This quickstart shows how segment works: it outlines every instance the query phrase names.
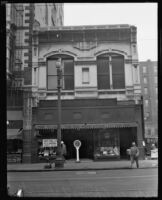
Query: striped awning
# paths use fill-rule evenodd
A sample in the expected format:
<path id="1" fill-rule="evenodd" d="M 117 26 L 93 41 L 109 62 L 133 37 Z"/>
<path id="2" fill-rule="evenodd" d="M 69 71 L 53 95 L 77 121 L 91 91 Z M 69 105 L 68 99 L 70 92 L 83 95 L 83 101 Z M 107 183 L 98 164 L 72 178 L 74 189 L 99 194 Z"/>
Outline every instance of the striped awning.
<path id="1" fill-rule="evenodd" d="M 7 139 L 22 139 L 22 129 L 7 129 Z"/>
<path id="2" fill-rule="evenodd" d="M 130 123 L 113 123 L 97 124 L 63 124 L 61 125 L 61 129 L 95 129 L 100 128 L 98 129 L 113 128 L 122 128 L 133 127 L 137 127 L 137 123 L 136 122 L 132 122 Z M 57 125 L 35 125 L 35 129 L 39 130 L 48 129 L 57 129 Z"/>

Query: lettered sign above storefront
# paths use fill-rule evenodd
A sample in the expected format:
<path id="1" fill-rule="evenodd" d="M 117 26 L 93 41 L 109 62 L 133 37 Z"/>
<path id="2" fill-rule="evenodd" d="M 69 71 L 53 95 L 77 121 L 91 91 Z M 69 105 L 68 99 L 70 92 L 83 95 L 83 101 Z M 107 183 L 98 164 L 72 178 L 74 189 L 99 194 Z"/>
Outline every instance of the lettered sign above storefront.
<path id="1" fill-rule="evenodd" d="M 57 139 L 43 139 L 43 147 L 57 147 Z"/>

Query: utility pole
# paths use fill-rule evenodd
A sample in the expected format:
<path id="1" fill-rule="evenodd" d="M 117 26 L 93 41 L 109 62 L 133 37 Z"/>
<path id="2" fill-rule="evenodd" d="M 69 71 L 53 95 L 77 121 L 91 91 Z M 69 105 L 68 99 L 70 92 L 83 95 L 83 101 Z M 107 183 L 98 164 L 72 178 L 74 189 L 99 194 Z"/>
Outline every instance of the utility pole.
<path id="1" fill-rule="evenodd" d="M 58 86 L 57 84 L 58 94 L 58 118 L 57 135 L 57 153 L 55 163 L 55 167 L 60 168 L 64 167 L 64 160 L 61 154 L 61 84 L 62 74 L 61 63 L 61 59 L 60 57 L 56 63 L 57 73 L 57 82 Z"/>

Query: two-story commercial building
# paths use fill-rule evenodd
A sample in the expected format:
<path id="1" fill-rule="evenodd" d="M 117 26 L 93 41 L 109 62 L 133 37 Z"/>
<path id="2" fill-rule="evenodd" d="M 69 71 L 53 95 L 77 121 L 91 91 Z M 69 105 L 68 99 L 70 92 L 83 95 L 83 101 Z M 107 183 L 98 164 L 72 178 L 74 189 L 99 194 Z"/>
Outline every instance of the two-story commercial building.
<path id="1" fill-rule="evenodd" d="M 67 147 L 67 159 L 75 158 L 75 149 L 73 145 L 74 140 L 79 139 L 82 144 L 80 148 L 80 158 L 101 159 L 108 159 L 112 158 L 119 159 L 126 158 L 126 151 L 134 140 L 140 149 L 140 157 L 143 158 L 143 148 L 142 144 L 143 138 L 143 107 L 141 99 L 141 94 L 136 36 L 136 27 L 128 25 L 111 25 L 89 26 L 70 26 L 46 28 L 40 28 L 36 22 L 33 30 L 32 83 L 32 88 L 31 97 L 27 101 L 26 113 L 24 112 L 26 130 L 23 135 L 23 142 L 24 162 L 39 162 L 39 155 L 43 149 L 43 140 L 48 139 L 57 139 L 57 125 L 58 121 L 57 100 L 57 74 L 56 63 L 61 57 L 62 77 L 61 104 L 62 108 L 61 112 L 62 118 L 61 131 L 62 139 Z M 35 102 L 30 105 L 30 101 Z"/>

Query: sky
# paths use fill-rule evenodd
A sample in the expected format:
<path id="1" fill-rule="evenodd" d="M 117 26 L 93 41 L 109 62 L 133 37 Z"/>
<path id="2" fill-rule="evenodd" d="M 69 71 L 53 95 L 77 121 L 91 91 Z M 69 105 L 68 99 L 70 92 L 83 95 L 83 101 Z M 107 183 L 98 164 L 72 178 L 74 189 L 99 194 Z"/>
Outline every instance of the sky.
<path id="1" fill-rule="evenodd" d="M 135 25 L 137 28 L 137 35 L 138 55 L 139 61 L 145 61 L 149 59 L 153 61 L 157 61 L 157 34 L 158 30 L 157 19 L 157 11 L 158 7 L 157 3 L 64 3 L 64 25 L 67 26 L 91 25 L 122 24 L 126 24 Z"/>

